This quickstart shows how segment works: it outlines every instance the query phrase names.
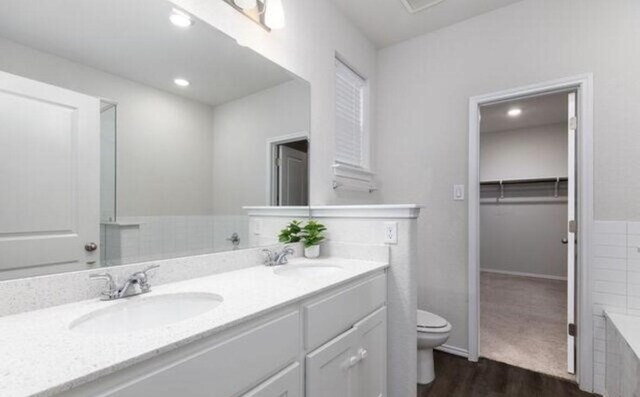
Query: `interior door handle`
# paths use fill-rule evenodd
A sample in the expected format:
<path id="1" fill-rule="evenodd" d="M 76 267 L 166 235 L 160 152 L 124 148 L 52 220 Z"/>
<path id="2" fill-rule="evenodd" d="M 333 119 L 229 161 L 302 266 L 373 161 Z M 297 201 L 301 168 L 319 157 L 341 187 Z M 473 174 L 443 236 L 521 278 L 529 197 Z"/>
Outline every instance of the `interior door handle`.
<path id="1" fill-rule="evenodd" d="M 562 244 L 566 244 L 568 243 L 568 239 L 566 238 L 564 238 L 560 241 L 562 241 Z"/>
<path id="2" fill-rule="evenodd" d="M 96 243 L 95 242 L 86 243 L 84 247 L 87 252 L 92 252 L 96 250 L 97 250 L 98 247 Z"/>

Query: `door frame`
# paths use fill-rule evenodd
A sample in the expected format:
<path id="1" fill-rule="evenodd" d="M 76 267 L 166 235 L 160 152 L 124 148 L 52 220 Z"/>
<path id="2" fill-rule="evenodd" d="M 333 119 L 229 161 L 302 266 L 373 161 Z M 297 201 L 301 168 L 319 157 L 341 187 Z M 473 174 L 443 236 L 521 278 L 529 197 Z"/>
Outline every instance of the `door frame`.
<path id="1" fill-rule="evenodd" d="M 310 142 L 309 137 L 309 133 L 305 131 L 298 132 L 285 135 L 268 138 L 266 141 L 266 166 L 265 168 L 267 173 L 266 178 L 266 202 L 271 206 L 277 205 L 276 200 L 276 191 L 275 191 L 277 176 L 277 172 L 274 160 L 275 156 L 277 156 L 277 147 L 282 144 L 292 142 L 303 140 Z M 310 149 L 307 152 L 307 183 L 309 183 L 309 161 Z"/>
<path id="2" fill-rule="evenodd" d="M 574 89 L 578 92 L 578 121 L 576 153 L 576 164 L 578 189 L 577 212 L 576 216 L 578 227 L 578 244 L 576 266 L 576 281 L 577 327 L 579 335 L 576 339 L 577 353 L 576 378 L 582 390 L 593 391 L 593 323 L 590 290 L 590 253 L 593 218 L 593 74 L 585 74 L 472 97 L 469 100 L 468 207 L 468 309 L 469 361 L 479 361 L 480 280 L 480 232 L 479 209 L 480 192 L 479 161 L 480 127 L 479 122 L 480 106 L 496 102 Z"/>

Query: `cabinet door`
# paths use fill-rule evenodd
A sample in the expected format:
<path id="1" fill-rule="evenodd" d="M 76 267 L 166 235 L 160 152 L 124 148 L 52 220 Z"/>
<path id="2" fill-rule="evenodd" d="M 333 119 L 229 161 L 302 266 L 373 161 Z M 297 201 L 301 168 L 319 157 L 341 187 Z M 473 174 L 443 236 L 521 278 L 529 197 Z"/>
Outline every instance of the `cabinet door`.
<path id="1" fill-rule="evenodd" d="M 320 347 L 306 356 L 306 397 L 354 397 L 358 396 L 355 379 L 356 367 L 352 361 L 356 356 L 357 334 L 354 328 L 342 334 L 326 344 Z"/>
<path id="2" fill-rule="evenodd" d="M 358 340 L 357 349 L 357 355 L 360 361 L 358 362 L 356 375 L 360 397 L 387 397 L 387 324 L 386 307 L 383 307 L 356 324 L 355 328 Z"/>
<path id="3" fill-rule="evenodd" d="M 302 397 L 300 379 L 300 364 L 296 362 L 249 392 L 243 395 L 242 397 Z"/>

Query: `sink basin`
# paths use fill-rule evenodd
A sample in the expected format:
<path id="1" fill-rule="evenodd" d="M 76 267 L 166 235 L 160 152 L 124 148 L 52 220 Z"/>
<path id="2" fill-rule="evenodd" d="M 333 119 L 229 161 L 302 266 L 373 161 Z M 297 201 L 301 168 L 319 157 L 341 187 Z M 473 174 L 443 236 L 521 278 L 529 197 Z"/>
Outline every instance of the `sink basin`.
<path id="1" fill-rule="evenodd" d="M 338 272 L 342 271 L 342 267 L 337 265 L 317 264 L 297 264 L 295 265 L 283 265 L 278 267 L 273 270 L 275 274 L 282 276 L 297 277 L 307 277 L 311 278 L 332 275 Z"/>
<path id="2" fill-rule="evenodd" d="M 69 327 L 72 331 L 95 334 L 102 334 L 125 333 L 164 326 L 199 316 L 212 310 L 222 303 L 223 298 L 217 294 L 205 293 L 175 293 L 150 296 L 141 296 L 129 298 L 118 304 L 91 312 L 73 321 Z"/>

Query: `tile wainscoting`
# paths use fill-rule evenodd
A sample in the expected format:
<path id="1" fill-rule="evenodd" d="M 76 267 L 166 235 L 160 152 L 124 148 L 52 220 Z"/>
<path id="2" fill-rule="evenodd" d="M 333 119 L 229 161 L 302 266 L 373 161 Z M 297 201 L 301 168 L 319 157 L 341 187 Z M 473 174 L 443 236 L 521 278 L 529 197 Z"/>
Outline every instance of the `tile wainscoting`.
<path id="1" fill-rule="evenodd" d="M 233 245 L 228 239 L 233 233 L 237 233 L 240 239 L 239 248 L 248 248 L 248 226 L 249 218 L 245 215 L 203 215 L 201 216 L 157 216 L 135 217 L 119 217 L 118 221 L 113 223 L 106 223 L 101 225 L 101 260 L 108 265 L 114 265 L 203 254 L 214 252 L 233 250 Z"/>
<path id="2" fill-rule="evenodd" d="M 612 221 L 595 221 L 594 228 L 592 254 L 592 284 L 593 320 L 594 392 L 604 395 L 605 387 L 607 346 L 606 339 L 606 324 L 604 312 L 635 315 L 640 315 L 640 222 Z"/>

